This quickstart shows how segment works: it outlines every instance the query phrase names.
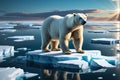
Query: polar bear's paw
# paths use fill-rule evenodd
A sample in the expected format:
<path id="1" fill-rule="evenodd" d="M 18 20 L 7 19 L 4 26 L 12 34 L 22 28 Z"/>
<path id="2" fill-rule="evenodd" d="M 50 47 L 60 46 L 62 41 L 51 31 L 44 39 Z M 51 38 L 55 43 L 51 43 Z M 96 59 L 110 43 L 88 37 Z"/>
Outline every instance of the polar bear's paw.
<path id="1" fill-rule="evenodd" d="M 78 50 L 77 53 L 79 53 L 83 54 L 84 52 L 84 50 Z"/>
<path id="2" fill-rule="evenodd" d="M 60 51 L 62 49 L 58 48 L 53 48 L 55 49 L 51 49 L 51 51 Z"/>
<path id="3" fill-rule="evenodd" d="M 73 53 L 70 51 L 65 51 L 67 52 L 63 52 L 68 55 Z"/>

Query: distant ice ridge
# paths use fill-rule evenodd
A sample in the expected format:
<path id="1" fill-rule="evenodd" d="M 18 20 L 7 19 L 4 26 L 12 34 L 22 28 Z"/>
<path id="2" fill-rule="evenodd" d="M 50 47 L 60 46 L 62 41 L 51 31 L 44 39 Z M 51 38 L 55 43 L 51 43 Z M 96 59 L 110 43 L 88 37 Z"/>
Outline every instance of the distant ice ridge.
<path id="1" fill-rule="evenodd" d="M 9 67 L 5 68 L 0 68 L 0 80 L 19 80 L 23 79 L 20 77 L 23 77 L 24 73 L 23 69 L 12 67 L 11 68 Z M 20 78 L 21 78 L 22 79 L 20 79 Z"/>
<path id="2" fill-rule="evenodd" d="M 94 38 L 96 39 L 92 39 L 91 42 L 91 43 L 100 44 L 108 44 L 106 45 L 119 44 L 120 42 L 120 40 L 111 38 Z"/>
<path id="3" fill-rule="evenodd" d="M 120 29 L 110 29 L 109 32 L 120 32 Z"/>
<path id="4" fill-rule="evenodd" d="M 90 30 L 87 32 L 92 33 L 107 33 L 109 31 L 103 30 Z"/>
<path id="5" fill-rule="evenodd" d="M 30 52 L 26 53 L 27 65 L 30 66 L 36 67 L 49 68 L 58 68 L 68 70 L 72 70 L 77 71 L 75 70 L 80 70 L 84 71 L 91 68 L 99 68 L 97 69 L 104 68 L 111 68 L 116 66 L 117 62 L 117 58 L 114 56 L 110 57 L 104 56 L 101 55 L 101 51 L 97 50 L 85 50 L 85 53 L 84 54 L 76 53 L 74 49 L 71 49 L 72 52 L 74 52 L 70 55 L 66 55 L 61 52 L 63 51 L 59 51 L 45 52 L 40 51 L 42 50 L 28 51 Z"/>
<path id="6" fill-rule="evenodd" d="M 92 22 L 87 22 L 86 26 L 87 25 L 90 25 L 94 26 L 92 25 L 97 26 L 111 26 L 119 24 L 118 22 L 109 22 L 111 21 L 103 22 L 105 21 L 101 22 L 96 22 L 98 21 L 94 22 L 96 21 Z"/>
<path id="7" fill-rule="evenodd" d="M 0 61 L 1 60 L 8 57 L 14 56 L 14 46 L 4 45 L 0 45 L 0 59 L 1 57 Z"/>
<path id="8" fill-rule="evenodd" d="M 30 40 L 34 40 L 34 36 L 14 36 L 6 38 L 9 40 L 14 40 L 16 42 L 21 42 Z"/>

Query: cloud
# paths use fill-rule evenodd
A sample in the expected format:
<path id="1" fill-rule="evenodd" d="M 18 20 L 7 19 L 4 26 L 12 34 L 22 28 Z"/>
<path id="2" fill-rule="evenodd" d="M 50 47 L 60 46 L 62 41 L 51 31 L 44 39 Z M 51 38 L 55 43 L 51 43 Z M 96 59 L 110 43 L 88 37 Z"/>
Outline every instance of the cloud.
<path id="1" fill-rule="evenodd" d="M 11 13 L 7 13 L 0 17 L 0 20 L 40 20 L 41 19 L 42 20 L 49 16 L 53 15 L 57 15 L 64 16 L 67 14 L 74 13 L 101 13 L 102 11 L 103 10 L 93 9 L 90 9 L 86 10 L 73 10 L 59 11 L 60 10 L 48 12 L 38 13 L 25 13 L 21 12 Z"/>

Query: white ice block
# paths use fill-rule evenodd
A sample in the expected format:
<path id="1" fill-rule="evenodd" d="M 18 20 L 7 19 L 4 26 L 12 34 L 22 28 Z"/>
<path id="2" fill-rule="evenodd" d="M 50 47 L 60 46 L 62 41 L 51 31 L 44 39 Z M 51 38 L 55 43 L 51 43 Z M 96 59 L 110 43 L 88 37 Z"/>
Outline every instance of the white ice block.
<path id="1" fill-rule="evenodd" d="M 92 67 L 101 68 L 110 68 L 115 67 L 115 66 L 109 63 L 104 59 L 92 59 L 90 63 L 91 68 Z"/>
<path id="2" fill-rule="evenodd" d="M 2 45 L 0 47 L 0 56 L 1 58 L 5 58 L 9 57 L 14 56 L 14 46 Z"/>
<path id="3" fill-rule="evenodd" d="M 120 42 L 120 40 L 115 39 L 111 38 L 94 38 L 96 39 L 92 39 L 91 42 L 91 43 L 102 44 L 112 45 L 113 44 L 119 44 Z"/>
<path id="4" fill-rule="evenodd" d="M 94 56 L 100 56 L 101 55 L 101 51 L 97 50 L 86 50 L 84 54 L 76 53 L 77 52 L 73 49 L 70 50 L 73 52 L 71 55 L 67 55 L 63 53 L 61 52 L 63 51 L 58 51 L 46 52 L 46 53 L 41 51 L 41 50 L 30 51 L 26 54 L 27 56 L 27 60 L 29 60 L 32 61 L 30 60 L 37 62 L 55 62 L 59 61 L 72 60 L 79 60 L 84 59 L 82 60 L 89 61 L 93 55 Z M 89 58 L 90 56 L 90 59 Z"/>
<path id="5" fill-rule="evenodd" d="M 51 66 L 55 67 L 64 66 L 62 67 L 63 69 L 65 64 L 65 68 L 76 68 L 81 69 L 80 65 L 84 66 L 83 67 L 87 65 L 83 65 L 82 65 L 84 61 L 85 63 L 85 64 L 87 63 L 88 64 L 94 55 L 95 56 L 101 56 L 101 51 L 97 50 L 85 50 L 85 53 L 84 54 L 76 53 L 77 52 L 73 49 L 70 49 L 73 53 L 69 55 L 65 55 L 65 54 L 61 52 L 63 51 L 59 51 L 45 52 L 40 51 L 42 50 L 28 51 L 30 52 L 26 53 L 27 59 L 27 63 L 33 62 L 39 64 L 51 64 Z M 82 64 L 78 64 L 81 63 L 82 63 Z M 68 65 L 67 63 L 68 61 Z"/>
<path id="6" fill-rule="evenodd" d="M 34 40 L 34 36 L 14 36 L 6 38 L 9 40 L 14 40 L 15 42 L 19 42 L 31 40 Z"/>
<path id="7" fill-rule="evenodd" d="M 14 80 L 18 79 L 18 78 L 23 76 L 24 74 L 24 73 L 23 69 L 17 68 L 13 68 L 15 67 L 11 68 L 7 67 L 9 68 L 0 68 L 0 80 Z"/>

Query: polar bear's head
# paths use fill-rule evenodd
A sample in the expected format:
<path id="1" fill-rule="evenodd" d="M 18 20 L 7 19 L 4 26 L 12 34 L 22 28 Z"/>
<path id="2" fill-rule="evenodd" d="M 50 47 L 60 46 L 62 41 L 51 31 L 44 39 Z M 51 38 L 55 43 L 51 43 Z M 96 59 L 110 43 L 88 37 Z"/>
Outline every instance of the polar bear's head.
<path id="1" fill-rule="evenodd" d="M 68 27 L 74 27 L 72 26 L 76 27 L 74 26 L 84 25 L 86 23 L 87 19 L 87 15 L 83 13 L 72 13 L 74 14 L 69 14 L 65 17 L 67 17 L 67 21 L 66 19 Z"/>

